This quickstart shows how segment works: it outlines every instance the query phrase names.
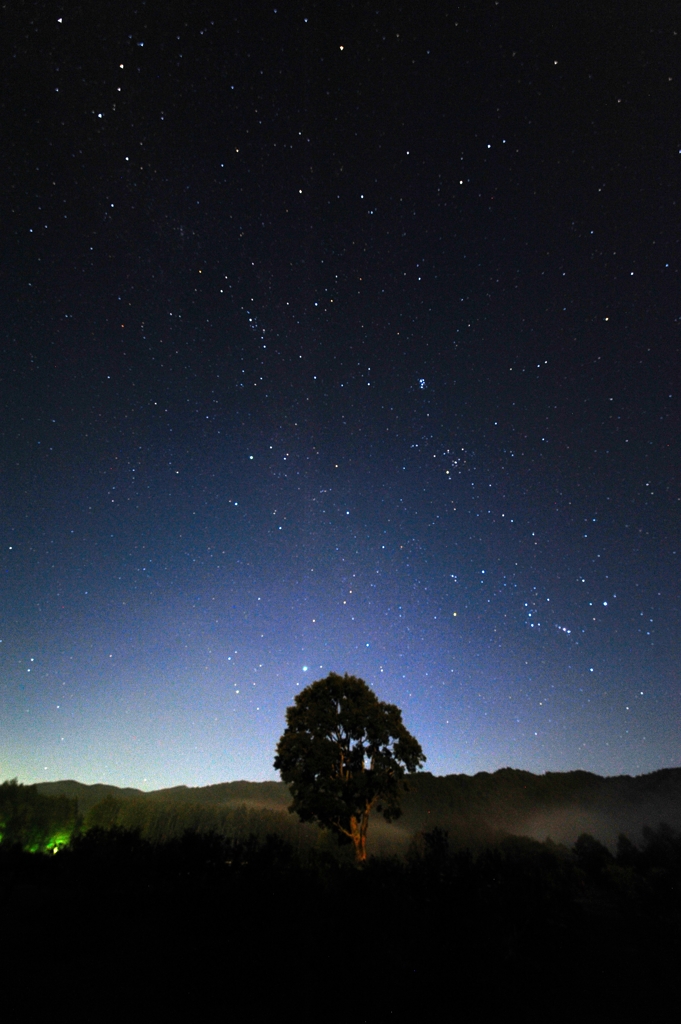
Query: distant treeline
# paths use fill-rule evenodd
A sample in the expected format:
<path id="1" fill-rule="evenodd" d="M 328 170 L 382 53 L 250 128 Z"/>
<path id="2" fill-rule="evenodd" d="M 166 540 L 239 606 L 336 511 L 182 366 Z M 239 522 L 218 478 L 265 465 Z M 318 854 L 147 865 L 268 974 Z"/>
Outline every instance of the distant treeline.
<path id="1" fill-rule="evenodd" d="M 504 768 L 492 773 L 480 772 L 472 776 L 462 774 L 438 777 L 424 771 L 408 778 L 414 799 L 406 802 L 414 810 L 426 808 L 436 813 L 446 809 L 464 815 L 475 813 L 488 814 L 495 817 L 505 813 L 524 814 L 537 810 L 576 804 L 585 807 L 640 805 L 659 799 L 678 801 L 681 797 L 681 768 L 670 768 L 639 776 L 602 777 L 585 771 L 549 772 L 539 775 L 518 769 Z"/>
<path id="2" fill-rule="evenodd" d="M 304 824 L 287 812 L 241 805 L 207 805 L 168 801 L 132 800 L 119 800 L 109 795 L 90 809 L 84 816 L 82 829 L 86 832 L 93 828 L 111 829 L 116 828 L 136 832 L 144 839 L 156 844 L 171 841 L 190 831 L 201 835 L 210 833 L 238 841 L 244 841 L 251 837 L 260 840 L 269 835 L 276 835 L 288 842 L 296 849 L 318 846 L 323 835 L 315 825 Z"/>
<path id="3" fill-rule="evenodd" d="M 473 776 L 459 775 L 437 777 L 425 772 L 409 778 L 409 789 L 403 801 L 403 815 L 399 822 L 401 828 L 413 833 L 437 827 L 447 829 L 454 844 L 462 847 L 495 841 L 500 833 L 517 834 L 571 844 L 584 831 L 591 832 L 613 849 L 621 832 L 640 837 L 643 827 L 656 825 L 662 819 L 681 829 L 681 768 L 667 769 L 636 777 L 624 776 L 606 778 L 583 771 L 537 774 L 505 767 L 493 773 L 482 772 Z"/>
<path id="4" fill-rule="evenodd" d="M 192 803 L 172 800 L 120 799 L 108 794 L 80 815 L 77 800 L 64 795 L 43 795 L 37 785 L 25 786 L 12 779 L 0 785 L 0 841 L 6 845 L 18 844 L 28 852 L 44 852 L 64 847 L 75 837 L 95 829 L 134 832 L 144 840 L 156 844 L 166 843 L 189 832 L 201 835 L 209 833 L 238 841 L 259 840 L 275 834 L 298 849 L 328 845 L 331 838 L 313 825 L 304 824 L 285 810 L 275 810 L 238 804 L 233 805 Z"/>
<path id="5" fill-rule="evenodd" d="M 291 800 L 288 789 L 282 782 L 250 782 L 245 780 L 198 787 L 179 786 L 148 792 L 132 788 L 124 788 L 101 783 L 88 785 L 72 780 L 37 783 L 37 790 L 44 795 L 65 795 L 78 801 L 80 811 L 84 813 L 107 796 L 123 800 L 132 799 L 168 803 L 255 805 L 273 809 L 286 810 Z"/>
<path id="6" fill-rule="evenodd" d="M 508 768 L 491 773 L 437 777 L 425 772 L 410 776 L 403 800 L 403 815 L 394 825 L 387 825 L 375 816 L 369 830 L 369 852 L 384 854 L 404 852 L 413 834 L 438 827 L 447 830 L 452 847 L 464 848 L 484 846 L 512 833 L 571 845 L 580 834 L 587 831 L 614 850 L 620 832 L 640 840 L 642 828 L 666 821 L 674 828 L 681 828 L 681 768 L 667 769 L 636 777 L 625 776 L 605 778 L 583 771 L 539 775 Z M 291 797 L 284 783 L 241 781 L 194 788 L 182 786 L 148 793 L 103 785 L 86 786 L 71 780 L 37 785 L 41 795 L 62 795 L 78 801 L 78 810 L 89 820 L 139 828 L 142 835 L 160 841 L 178 835 L 186 828 L 242 837 L 247 830 L 261 836 L 272 830 L 295 844 L 309 845 L 311 833 L 285 812 Z M 90 819 L 96 805 L 109 796 L 117 802 L 98 812 Z"/>
<path id="7" fill-rule="evenodd" d="M 252 799 L 259 785 L 275 788 L 272 808 L 252 804 L 212 802 L 202 790 L 179 789 L 180 799 L 175 798 L 176 791 L 116 797 L 109 792 L 81 814 L 77 799 L 56 792 L 48 797 L 39 785 L 25 786 L 14 780 L 0 784 L 0 841 L 4 846 L 17 845 L 27 852 L 56 851 L 92 832 L 132 833 L 142 842 L 158 846 L 176 841 L 190 833 L 235 843 L 258 843 L 275 836 L 298 854 L 316 850 L 336 851 L 335 837 L 283 810 L 279 784 L 234 783 L 229 796 L 249 795 Z M 618 805 L 654 808 L 675 797 L 681 782 L 681 770 L 671 770 L 638 779 L 605 779 L 579 772 L 538 777 L 525 772 L 502 770 L 493 775 L 434 777 L 427 773 L 411 778 L 401 825 L 401 844 L 393 849 L 413 859 L 416 851 L 434 850 L 432 843 L 445 837 L 448 853 L 467 849 L 476 853 L 489 847 L 499 848 L 512 839 L 514 821 L 557 807 L 579 809 L 599 807 L 613 815 Z M 645 824 L 633 839 L 619 833 L 615 861 L 612 850 L 588 833 L 582 833 L 573 847 L 578 860 L 590 841 L 614 863 L 626 855 L 632 864 L 636 851 L 649 848 L 653 831 Z M 376 817 L 373 830 L 384 836 L 392 831 Z M 545 848 L 555 850 L 568 848 L 548 838 Z M 191 801 L 190 794 L 204 794 L 204 802 Z M 673 825 L 664 825 L 668 837 L 676 834 Z M 207 787 L 214 798 L 224 787 Z M 443 823 L 454 823 L 454 831 L 444 828 Z M 602 796 L 609 787 L 609 806 Z M 659 800 L 662 787 L 667 801 Z M 678 798 L 671 808 L 678 813 Z"/>
<path id="8" fill-rule="evenodd" d="M 665 821 L 673 828 L 681 829 L 681 769 L 668 769 L 638 777 L 603 778 L 586 772 L 550 773 L 541 776 L 509 768 L 495 772 L 437 777 L 425 772 L 410 777 L 403 799 L 403 816 L 390 826 L 374 815 L 369 832 L 369 851 L 375 855 L 404 854 L 413 835 L 438 828 L 447 831 L 452 849 L 478 849 L 498 843 L 506 835 L 523 835 L 540 840 L 549 838 L 569 846 L 585 831 L 614 851 L 619 833 L 640 841 L 643 828 Z M 0 788 L 0 835 L 3 841 L 19 842 L 28 850 L 43 850 L 64 845 L 72 833 L 96 827 L 131 829 L 153 842 L 166 842 L 189 830 L 237 839 L 277 834 L 298 849 L 334 845 L 332 838 L 286 812 L 291 798 L 285 785 L 276 782 L 252 783 L 244 781 L 197 788 L 181 787 L 148 793 L 104 785 L 85 786 L 72 780 L 28 786 L 5 782 Z"/>
<path id="9" fill-rule="evenodd" d="M 108 796 L 79 818 L 75 802 L 63 796 L 45 797 L 33 786 L 22 786 L 13 781 L 0 785 L 1 860 L 6 869 L 10 863 L 24 875 L 64 881 L 85 875 L 107 879 L 107 884 L 162 885 L 179 877 L 229 885 L 237 872 L 279 874 L 314 886 L 322 875 L 337 879 L 358 873 L 352 857 L 335 856 L 336 845 L 317 841 L 324 833 L 312 825 L 301 829 L 291 817 L 273 811 L 122 800 Z M 549 841 L 541 842 L 520 836 L 502 836 L 480 848 L 462 850 L 453 844 L 447 831 L 438 827 L 413 834 L 403 857 L 374 857 L 364 871 L 383 886 L 396 886 L 402 899 L 412 891 L 423 894 L 432 887 L 481 898 L 511 898 L 504 886 L 523 892 L 522 898 L 545 903 L 601 898 L 642 900 L 677 918 L 681 909 L 681 833 L 664 822 L 655 828 L 645 827 L 638 843 L 620 834 L 614 853 L 588 833 L 580 835 L 571 848 Z M 39 855 L 59 851 L 58 859 Z M 283 835 L 290 821 L 289 838 Z"/>

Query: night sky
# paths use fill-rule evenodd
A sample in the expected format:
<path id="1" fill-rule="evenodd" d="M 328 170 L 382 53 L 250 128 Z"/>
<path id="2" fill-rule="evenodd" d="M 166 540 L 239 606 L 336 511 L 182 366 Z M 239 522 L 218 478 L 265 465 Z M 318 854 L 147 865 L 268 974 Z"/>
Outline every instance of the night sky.
<path id="1" fill-rule="evenodd" d="M 681 763 L 679 396 L 681 118 L 678 8 L 670 2 L 535 2 L 406 3 L 312 2 L 116 3 L 2 5 L 0 369 L 0 777 L 29 782 L 63 777 L 151 788 L 277 777 L 271 764 L 286 710 L 301 687 L 332 672 L 357 674 L 402 711 L 435 774 L 516 768 L 637 774 Z"/>

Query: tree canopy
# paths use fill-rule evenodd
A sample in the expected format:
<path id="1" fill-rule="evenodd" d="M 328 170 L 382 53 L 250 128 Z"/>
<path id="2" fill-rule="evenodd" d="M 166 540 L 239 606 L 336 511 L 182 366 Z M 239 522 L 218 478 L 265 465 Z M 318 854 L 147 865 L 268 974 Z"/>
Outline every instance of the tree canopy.
<path id="1" fill-rule="evenodd" d="M 401 711 L 397 706 L 380 701 L 363 680 L 353 676 L 332 673 L 324 679 L 313 682 L 296 696 L 294 705 L 286 711 L 287 728 L 278 742 L 274 765 L 290 788 L 293 800 L 289 809 L 305 821 L 315 821 L 322 827 L 335 830 L 341 841 L 353 842 L 358 862 L 366 860 L 366 839 L 371 811 L 375 807 L 388 822 L 400 816 L 400 793 L 407 785 L 401 781 L 405 773 L 417 770 L 425 760 L 421 746 L 403 724 Z"/>

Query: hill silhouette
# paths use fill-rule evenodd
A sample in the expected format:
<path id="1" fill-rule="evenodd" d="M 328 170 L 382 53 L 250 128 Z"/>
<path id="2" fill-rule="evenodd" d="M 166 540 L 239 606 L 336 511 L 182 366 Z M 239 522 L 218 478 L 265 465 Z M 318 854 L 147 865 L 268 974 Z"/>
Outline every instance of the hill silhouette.
<path id="1" fill-rule="evenodd" d="M 124 788 L 106 784 L 85 784 L 72 780 L 37 783 L 37 791 L 44 795 L 51 796 L 61 795 L 78 800 L 80 813 L 84 813 L 108 796 L 121 800 L 142 800 L 204 805 L 236 804 L 275 810 L 286 810 L 291 799 L 287 787 L 281 782 L 260 782 L 238 781 L 210 785 L 203 787 L 189 787 L 184 785 L 146 792 L 135 788 Z"/>
<path id="2" fill-rule="evenodd" d="M 400 820 L 390 826 L 377 817 L 370 826 L 372 852 L 387 853 L 404 850 L 414 834 L 438 828 L 448 831 L 453 847 L 482 846 L 507 833 L 571 844 L 585 831 L 613 849 L 621 832 L 636 840 L 645 826 L 654 827 L 662 821 L 681 829 L 681 768 L 670 768 L 639 776 L 603 777 L 583 771 L 537 774 L 506 767 L 490 774 L 435 776 L 425 771 L 409 777 Z M 79 812 L 94 825 L 136 827 L 149 837 L 167 838 L 187 827 L 233 834 L 277 832 L 292 840 L 310 842 L 315 832 L 287 813 L 290 797 L 287 787 L 282 782 L 251 782 L 244 780 L 199 787 L 180 786 L 148 792 L 102 784 L 86 785 L 73 780 L 37 783 L 38 792 L 47 796 L 64 796 L 77 801 Z"/>

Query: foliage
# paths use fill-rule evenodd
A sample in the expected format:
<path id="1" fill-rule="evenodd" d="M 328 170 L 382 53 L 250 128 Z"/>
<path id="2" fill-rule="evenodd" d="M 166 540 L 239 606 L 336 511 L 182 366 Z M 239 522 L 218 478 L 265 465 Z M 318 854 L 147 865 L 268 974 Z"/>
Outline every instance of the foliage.
<path id="1" fill-rule="evenodd" d="M 289 842 L 296 848 L 301 849 L 318 845 L 316 830 L 290 818 L 285 810 L 278 811 L 266 808 L 249 807 L 244 804 L 195 804 L 172 800 L 128 799 L 122 800 L 109 796 L 88 810 L 84 819 L 84 832 L 96 829 L 107 830 L 116 828 L 137 832 L 144 840 L 157 844 L 172 841 L 189 832 L 201 835 L 214 834 L 226 839 L 244 841 L 251 836 L 261 839 L 268 835 L 276 835 Z"/>
<path id="2" fill-rule="evenodd" d="M 78 823 L 77 802 L 64 796 L 49 797 L 40 794 L 35 786 L 24 786 L 15 779 L 0 784 L 0 842 L 9 845 L 18 845 L 31 852 L 55 851 L 67 844 Z"/>
<path id="3" fill-rule="evenodd" d="M 504 834 L 525 834 L 541 840 L 550 835 L 555 841 L 572 845 L 581 833 L 588 832 L 614 852 L 619 833 L 640 838 L 642 827 L 662 820 L 681 830 L 681 768 L 667 769 L 643 776 L 603 778 L 580 771 L 539 775 L 506 767 L 496 772 L 436 777 L 422 770 L 408 777 L 409 790 L 402 795 L 399 828 L 389 826 L 380 818 L 372 818 L 370 853 L 403 855 L 412 836 L 438 827 L 448 832 L 450 848 L 479 850 L 499 841 Z M 302 846 L 335 845 L 335 836 L 285 813 L 292 800 L 289 788 L 282 782 L 234 782 L 202 787 L 179 787 L 147 793 L 103 785 L 87 786 L 71 781 L 36 784 L 41 795 L 64 795 L 76 800 L 88 824 L 106 824 L 106 805 L 99 810 L 100 822 L 90 821 L 90 811 L 108 795 L 129 807 L 116 810 L 112 821 L 127 828 L 141 828 L 142 834 L 156 842 L 193 828 L 232 837 L 252 831 L 260 836 L 272 831 Z M 158 810 L 144 809 L 145 804 L 158 805 Z M 352 852 L 338 847 L 336 856 Z"/>
<path id="4" fill-rule="evenodd" d="M 274 764 L 290 788 L 293 799 L 290 809 L 304 821 L 314 821 L 325 828 L 335 830 L 339 838 L 353 843 L 358 862 L 366 860 L 366 838 L 371 810 L 375 807 L 388 822 L 400 816 L 401 780 L 407 772 L 413 772 L 426 760 L 419 743 L 404 727 L 400 708 L 380 701 L 364 681 L 353 676 L 332 673 L 327 678 L 314 682 L 297 695 L 294 706 L 287 709 L 287 727 L 278 744 Z"/>
<path id="5" fill-rule="evenodd" d="M 502 834 L 526 834 L 542 840 L 549 834 L 555 841 L 571 845 L 581 833 L 588 832 L 614 850 L 619 832 L 638 837 L 643 826 L 653 821 L 667 820 L 673 828 L 681 829 L 681 769 L 667 769 L 639 777 L 626 776 L 605 778 L 579 771 L 538 775 L 505 767 L 493 773 L 480 772 L 473 776 L 455 775 L 436 777 L 427 772 L 420 772 L 409 779 L 409 792 L 404 798 L 401 828 L 412 835 L 438 827 L 448 831 L 451 845 L 456 848 L 482 848 L 499 839 Z"/>

